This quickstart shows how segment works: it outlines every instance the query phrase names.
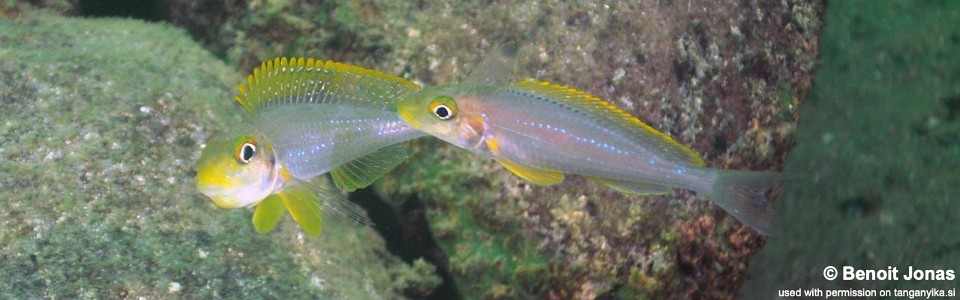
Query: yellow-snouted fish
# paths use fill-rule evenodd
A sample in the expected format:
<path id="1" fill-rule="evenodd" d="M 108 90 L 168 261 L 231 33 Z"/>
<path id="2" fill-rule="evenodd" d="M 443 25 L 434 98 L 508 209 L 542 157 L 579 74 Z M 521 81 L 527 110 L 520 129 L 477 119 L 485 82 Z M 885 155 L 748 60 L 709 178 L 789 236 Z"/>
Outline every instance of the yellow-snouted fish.
<path id="1" fill-rule="evenodd" d="M 787 178 L 780 173 L 717 170 L 705 167 L 705 162 L 695 152 L 607 102 L 576 89 L 540 81 L 528 80 L 509 83 L 509 73 L 515 48 L 501 47 L 488 56 L 462 84 L 429 87 L 405 96 L 398 105 L 398 112 L 411 126 L 462 148 L 493 158 L 514 174 L 536 184 L 550 185 L 562 182 L 566 174 L 577 174 L 625 193 L 646 194 L 670 194 L 673 188 L 689 189 L 703 194 L 742 222 L 761 232 L 769 232 L 773 225 L 773 211 L 764 194 L 773 183 Z"/>
<path id="2" fill-rule="evenodd" d="M 396 101 L 403 96 L 419 90 L 419 86 L 403 79 L 359 67 L 321 60 L 276 58 L 265 62 L 248 76 L 246 87 L 241 83 L 236 99 L 249 113 L 243 124 L 238 124 L 222 136 L 207 143 L 198 161 L 197 184 L 199 190 L 222 208 L 257 206 L 253 216 L 253 223 L 257 231 L 263 233 L 272 229 L 282 217 L 286 208 L 307 233 L 318 236 L 322 227 L 322 214 L 332 213 L 366 222 L 360 210 L 336 193 L 311 186 L 307 180 L 330 172 L 336 186 L 351 191 L 370 184 L 394 168 L 407 157 L 401 142 L 425 135 L 411 128 L 396 115 Z"/>

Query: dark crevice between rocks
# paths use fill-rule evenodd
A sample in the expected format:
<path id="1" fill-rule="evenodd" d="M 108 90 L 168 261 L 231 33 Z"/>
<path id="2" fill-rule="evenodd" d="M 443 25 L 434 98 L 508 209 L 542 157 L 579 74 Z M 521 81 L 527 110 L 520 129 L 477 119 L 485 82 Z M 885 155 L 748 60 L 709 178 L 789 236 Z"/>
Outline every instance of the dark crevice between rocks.
<path id="1" fill-rule="evenodd" d="M 153 22 L 165 22 L 184 29 L 189 33 L 191 37 L 217 56 L 223 59 L 232 42 L 220 36 L 224 24 L 230 21 L 232 16 L 241 14 L 246 2 L 238 0 L 193 2 L 178 0 L 140 0 L 136 1 L 122 0 L 73 0 L 73 7 L 66 13 L 84 17 L 116 17 L 136 19 Z M 36 6 L 43 7 L 42 1 L 32 1 Z"/>
<path id="2" fill-rule="evenodd" d="M 87 17 L 117 17 L 130 18 L 156 22 L 159 21 L 166 21 L 169 17 L 169 13 L 165 1 L 159 0 L 141 0 L 137 1 L 121 0 L 78 0 L 76 6 L 77 14 Z"/>
<path id="3" fill-rule="evenodd" d="M 374 229 L 382 236 L 386 243 L 387 250 L 407 263 L 411 263 L 416 260 L 422 258 L 435 266 L 443 282 L 429 295 L 410 294 L 406 296 L 416 299 L 462 299 L 458 289 L 449 270 L 448 258 L 434 238 L 426 219 L 425 206 L 421 200 L 414 195 L 404 200 L 398 211 L 382 199 L 370 188 L 358 190 L 350 194 L 349 200 L 363 207 L 367 212 L 368 216 L 374 223 Z"/>

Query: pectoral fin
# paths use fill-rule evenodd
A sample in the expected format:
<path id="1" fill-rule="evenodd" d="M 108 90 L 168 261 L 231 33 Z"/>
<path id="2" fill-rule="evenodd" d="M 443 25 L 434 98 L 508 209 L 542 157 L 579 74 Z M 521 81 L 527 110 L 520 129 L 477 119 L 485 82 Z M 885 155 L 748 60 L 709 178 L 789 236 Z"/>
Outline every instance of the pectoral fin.
<path id="1" fill-rule="evenodd" d="M 284 212 L 283 202 L 278 195 L 274 194 L 269 196 L 258 204 L 254 213 L 252 221 L 258 233 L 264 233 L 268 232 L 274 228 L 283 216 Z"/>
<path id="2" fill-rule="evenodd" d="M 368 186 L 392 170 L 406 159 L 407 155 L 403 146 L 399 144 L 383 148 L 371 154 L 356 159 L 332 170 L 331 175 L 336 185 L 344 190 L 351 191 Z"/>
<path id="3" fill-rule="evenodd" d="M 497 161 L 507 169 L 516 175 L 535 184 L 544 185 L 550 185 L 559 183 L 563 181 L 565 175 L 561 172 L 556 170 L 543 169 L 531 167 L 519 164 L 503 159 L 497 159 Z"/>
<path id="4" fill-rule="evenodd" d="M 629 194 L 652 195 L 668 194 L 672 192 L 672 188 L 665 186 L 647 183 L 616 180 L 596 177 L 587 176 L 588 179 L 614 189 L 620 192 Z"/>
<path id="5" fill-rule="evenodd" d="M 295 220 L 300 224 L 304 231 L 311 235 L 315 236 L 319 235 L 322 229 L 321 200 L 316 192 L 312 189 L 302 184 L 297 184 L 286 188 L 276 194 Z"/>

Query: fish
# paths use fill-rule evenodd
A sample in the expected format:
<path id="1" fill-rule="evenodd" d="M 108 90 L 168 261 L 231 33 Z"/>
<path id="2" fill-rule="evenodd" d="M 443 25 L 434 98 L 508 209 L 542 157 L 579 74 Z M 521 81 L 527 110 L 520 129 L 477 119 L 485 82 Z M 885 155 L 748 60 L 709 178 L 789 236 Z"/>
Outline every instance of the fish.
<path id="1" fill-rule="evenodd" d="M 462 83 L 427 87 L 405 96 L 398 104 L 398 113 L 410 126 L 454 145 L 495 160 L 512 173 L 534 184 L 549 185 L 561 183 L 567 175 L 578 175 L 621 192 L 630 194 L 657 195 L 673 193 L 674 188 L 691 190 L 704 195 L 737 219 L 761 233 L 776 232 L 773 208 L 764 194 L 772 185 L 791 176 L 776 172 L 757 172 L 713 169 L 694 151 L 606 101 L 582 91 L 566 86 L 530 79 L 511 81 L 511 68 L 515 65 L 516 47 L 508 44 L 493 50 Z"/>
<path id="2" fill-rule="evenodd" d="M 349 191 L 368 186 L 403 162 L 407 155 L 402 142 L 426 135 L 402 121 L 396 113 L 396 102 L 405 95 L 420 90 L 419 85 L 401 78 L 356 66 L 336 62 L 313 59 L 279 57 L 264 62 L 247 77 L 246 84 L 240 83 L 235 100 L 248 112 L 242 121 L 206 143 L 197 162 L 196 184 L 199 191 L 221 208 L 256 207 L 252 221 L 257 232 L 266 233 L 276 226 L 287 210 L 306 233 L 317 237 L 322 230 L 324 215 L 347 218 L 363 223 L 370 223 L 360 209 L 342 197 L 338 192 L 316 186 L 309 181 L 329 172 L 336 187 Z"/>

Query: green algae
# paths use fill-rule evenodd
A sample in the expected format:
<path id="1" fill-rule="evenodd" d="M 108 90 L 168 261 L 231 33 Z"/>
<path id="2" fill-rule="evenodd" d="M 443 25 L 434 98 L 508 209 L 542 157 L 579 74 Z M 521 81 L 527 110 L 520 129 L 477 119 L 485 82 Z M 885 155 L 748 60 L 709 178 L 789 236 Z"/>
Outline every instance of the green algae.
<path id="1" fill-rule="evenodd" d="M 818 48 L 821 2 L 786 1 L 778 2 L 565 1 L 516 3 L 508 1 L 471 2 L 445 1 L 410 2 L 373 0 L 313 3 L 298 1 L 253 1 L 243 8 L 226 1 L 224 9 L 194 10 L 193 0 L 174 1 L 174 23 L 197 31 L 199 27 L 216 34 L 193 35 L 231 64 L 247 71 L 264 59 L 280 54 L 327 57 L 391 73 L 429 85 L 456 82 L 467 75 L 489 48 L 508 39 L 522 45 L 517 75 L 569 85 L 608 100 L 702 154 L 712 167 L 761 170 L 778 169 L 790 145 L 799 105 L 810 84 L 810 75 Z M 689 191 L 663 197 L 624 196 L 575 176 L 555 187 L 530 186 L 490 161 L 428 139 L 416 143 L 412 161 L 383 180 L 379 193 L 394 203 L 413 195 L 427 203 L 428 221 L 451 262 L 455 282 L 467 298 L 628 298 L 731 297 L 744 277 L 746 261 L 763 240 Z M 209 20 L 222 20 L 222 26 L 213 26 Z M 785 98 L 793 105 L 784 109 Z"/>
<path id="2" fill-rule="evenodd" d="M 760 8 L 694 3 L 692 7 L 712 6 L 710 16 L 667 4 L 584 3 L 580 5 L 561 2 L 542 7 L 527 5 L 434 3 L 411 15 L 402 10 L 357 14 L 371 25 L 356 32 L 359 37 L 383 36 L 393 48 L 383 69 L 435 84 L 455 82 L 469 74 L 484 52 L 503 40 L 514 40 L 523 45 L 518 56 L 518 76 L 549 80 L 581 89 L 608 100 L 703 154 L 713 167 L 761 170 L 778 166 L 789 148 L 800 103 L 808 88 L 815 55 L 820 12 L 817 3 L 796 5 L 786 13 L 777 5 Z M 405 199 L 412 193 L 427 203 L 432 228 L 449 256 L 457 284 L 468 298 L 506 297 L 585 298 L 609 297 L 731 297 L 746 270 L 746 260 L 763 242 L 694 194 L 683 191 L 664 197 L 626 196 L 573 176 L 559 186 L 530 186 L 489 160 L 431 141 L 418 142 L 411 162 L 381 182 L 380 191 L 389 199 Z M 500 278 L 503 256 L 477 258 L 475 254 L 502 255 L 507 253 L 486 249 L 499 235 L 517 243 L 520 253 L 534 253 L 548 263 L 528 268 L 540 273 L 517 289 L 515 281 L 487 282 L 472 268 L 485 267 Z M 464 243 L 459 236 L 480 237 L 476 242 Z M 734 22 L 733 14 L 747 17 Z M 480 226 L 482 234 L 475 234 L 474 225 Z M 463 221 L 466 213 L 472 221 Z"/>
<path id="3" fill-rule="evenodd" d="M 205 140 L 240 119 L 241 111 L 230 98 L 234 85 L 242 77 L 188 39 L 184 32 L 171 26 L 116 19 L 72 19 L 26 10 L 13 19 L 0 18 L 0 122 L 0 195 L 5 207 L 0 214 L 0 297 L 13 298 L 280 298 L 295 295 L 316 298 L 401 298 L 406 290 L 428 291 L 439 283 L 432 267 L 421 262 L 409 266 L 386 252 L 382 241 L 370 229 L 351 224 L 332 224 L 321 238 L 305 237 L 288 217 L 274 234 L 258 235 L 250 224 L 251 210 L 220 210 L 194 190 L 193 165 Z"/>
<path id="4" fill-rule="evenodd" d="M 445 253 L 450 255 L 450 271 L 459 278 L 471 278 L 458 284 L 461 292 L 472 297 L 487 295 L 496 299 L 535 295 L 543 291 L 526 291 L 540 281 L 537 277 L 547 267 L 546 258 L 537 250 L 537 246 L 524 239 L 502 233 L 516 224 L 507 223 L 516 218 L 511 211 L 500 212 L 510 214 L 493 220 L 478 214 L 485 213 L 472 210 L 487 201 L 492 201 L 482 178 L 460 178 L 467 183 L 463 185 L 445 184 L 465 174 L 478 174 L 479 170 L 468 167 L 465 171 L 457 160 L 432 161 L 429 156 L 422 155 L 413 158 L 410 163 L 399 168 L 417 173 L 413 176 L 392 176 L 376 186 L 381 193 L 398 190 L 419 194 L 419 198 L 428 200 L 430 225 Z M 437 150 L 437 141 L 424 140 L 412 146 L 419 152 L 427 151 L 421 146 Z M 460 151 L 446 146 L 443 151 Z M 402 199 L 397 196 L 386 199 Z M 402 203 L 392 203 L 398 207 Z M 434 188 L 423 188 L 430 185 Z"/>

